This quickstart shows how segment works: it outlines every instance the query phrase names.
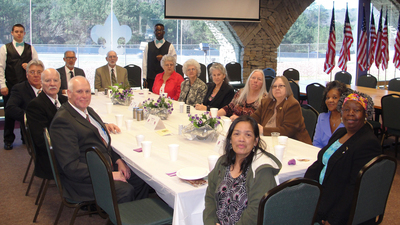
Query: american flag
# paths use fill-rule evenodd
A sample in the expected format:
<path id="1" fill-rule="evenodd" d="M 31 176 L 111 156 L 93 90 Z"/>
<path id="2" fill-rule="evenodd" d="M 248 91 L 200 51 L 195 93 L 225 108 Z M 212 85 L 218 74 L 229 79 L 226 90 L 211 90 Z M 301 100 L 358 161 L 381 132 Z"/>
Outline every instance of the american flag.
<path id="1" fill-rule="evenodd" d="M 388 10 L 387 10 L 385 19 L 385 23 L 383 28 L 382 37 L 382 69 L 385 70 L 388 68 L 389 55 L 388 38 L 388 32 L 387 23 L 388 19 L 387 18 Z"/>
<path id="2" fill-rule="evenodd" d="M 365 5 L 363 8 L 363 18 L 362 22 L 361 33 L 358 46 L 357 59 L 358 65 L 360 70 L 362 71 L 366 70 L 367 66 L 367 37 L 366 26 L 365 9 Z"/>
<path id="3" fill-rule="evenodd" d="M 375 23 L 373 11 L 372 9 L 371 20 L 370 31 L 369 40 L 369 44 L 368 59 L 367 68 L 365 69 L 369 70 L 372 65 L 373 65 L 375 57 L 374 59 L 374 57 L 376 45 L 376 38 L 377 40 L 375 25 Z"/>
<path id="4" fill-rule="evenodd" d="M 336 41 L 334 15 L 334 8 L 332 8 L 332 16 L 331 20 L 329 37 L 328 42 L 328 46 L 326 54 L 326 59 L 324 65 L 324 72 L 328 74 L 331 73 L 331 72 L 335 66 L 336 45 Z"/>
<path id="5" fill-rule="evenodd" d="M 382 60 L 382 8 L 381 11 L 380 16 L 378 29 L 377 36 L 376 44 L 375 55 L 375 64 L 378 69 L 379 69 L 379 65 L 381 64 Z"/>
<path id="6" fill-rule="evenodd" d="M 395 48 L 395 52 L 394 56 L 393 61 L 394 64 L 397 69 L 400 69 L 400 16 L 399 14 L 397 33 L 394 48 Z"/>
<path id="7" fill-rule="evenodd" d="M 351 27 L 348 14 L 348 8 L 346 8 L 345 22 L 344 31 L 344 36 L 341 50 L 340 51 L 339 60 L 338 64 L 342 71 L 347 71 L 347 62 L 350 61 L 350 48 L 353 42 L 353 39 Z"/>

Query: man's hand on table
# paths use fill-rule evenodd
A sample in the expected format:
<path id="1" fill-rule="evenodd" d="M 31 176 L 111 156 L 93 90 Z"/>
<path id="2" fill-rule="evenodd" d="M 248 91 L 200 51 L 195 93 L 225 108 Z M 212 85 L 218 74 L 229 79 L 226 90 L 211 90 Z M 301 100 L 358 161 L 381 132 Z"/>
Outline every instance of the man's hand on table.
<path id="1" fill-rule="evenodd" d="M 122 132 L 121 131 L 120 129 L 117 125 L 110 123 L 106 124 L 105 125 L 109 133 L 113 133 L 114 134 Z"/>

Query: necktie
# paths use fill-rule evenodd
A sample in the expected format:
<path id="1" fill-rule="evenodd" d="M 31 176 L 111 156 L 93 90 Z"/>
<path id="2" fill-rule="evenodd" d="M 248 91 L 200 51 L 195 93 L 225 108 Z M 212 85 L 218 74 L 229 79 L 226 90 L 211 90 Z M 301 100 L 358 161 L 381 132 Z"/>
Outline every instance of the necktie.
<path id="1" fill-rule="evenodd" d="M 24 42 L 18 43 L 16 41 L 16 47 L 20 47 L 19 46 L 23 47 L 24 46 Z"/>
<path id="2" fill-rule="evenodd" d="M 163 42 L 163 40 L 156 40 L 156 44 L 160 43 L 161 45 Z"/>
<path id="3" fill-rule="evenodd" d="M 41 93 L 42 90 L 40 88 L 37 92 L 37 95 Z"/>
<path id="4" fill-rule="evenodd" d="M 74 76 L 73 72 L 72 71 L 68 72 L 70 73 L 70 78 L 73 78 Z"/>
<path id="5" fill-rule="evenodd" d="M 58 101 L 56 99 L 54 105 L 55 105 L 58 110 L 60 107 L 58 104 Z"/>
<path id="6" fill-rule="evenodd" d="M 100 135 L 101 138 L 105 146 L 108 146 L 108 143 L 104 140 L 102 136 Z M 86 119 L 90 124 L 91 122 L 88 114 L 86 114 Z"/>
<path id="7" fill-rule="evenodd" d="M 116 76 L 115 77 L 114 69 L 111 69 L 111 74 L 112 84 L 110 85 L 115 85 L 117 83 Z"/>

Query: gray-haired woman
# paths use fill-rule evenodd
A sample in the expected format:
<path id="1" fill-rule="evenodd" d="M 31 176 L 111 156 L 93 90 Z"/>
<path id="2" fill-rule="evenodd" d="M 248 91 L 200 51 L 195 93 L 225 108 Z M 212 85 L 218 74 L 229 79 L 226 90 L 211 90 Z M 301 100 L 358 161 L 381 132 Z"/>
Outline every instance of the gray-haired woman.
<path id="1" fill-rule="evenodd" d="M 167 96 L 174 100 L 178 100 L 181 90 L 181 84 L 183 81 L 183 77 L 175 71 L 175 67 L 176 63 L 175 57 L 174 57 L 170 55 L 164 55 L 160 62 L 162 67 L 164 70 L 164 72 L 157 75 L 154 81 L 153 87 L 152 89 L 153 93 L 158 94 L 167 94 Z"/>
<path id="2" fill-rule="evenodd" d="M 181 83 L 181 92 L 178 101 L 183 102 L 189 105 L 195 106 L 195 104 L 199 104 L 203 102 L 204 97 L 207 92 L 207 86 L 202 80 L 198 78 L 200 75 L 201 70 L 200 65 L 197 61 L 193 59 L 188 59 L 183 65 L 183 71 L 189 79 L 186 80 Z"/>

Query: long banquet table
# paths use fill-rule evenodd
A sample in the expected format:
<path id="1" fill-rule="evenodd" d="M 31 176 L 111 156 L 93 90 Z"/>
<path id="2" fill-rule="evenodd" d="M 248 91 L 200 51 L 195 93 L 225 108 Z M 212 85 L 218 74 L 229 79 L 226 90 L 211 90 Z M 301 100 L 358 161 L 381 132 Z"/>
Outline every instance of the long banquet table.
<path id="1" fill-rule="evenodd" d="M 170 178 L 166 173 L 174 172 L 186 167 L 201 167 L 208 168 L 208 156 L 217 154 L 214 150 L 216 140 L 212 141 L 208 141 L 188 140 L 178 134 L 178 124 L 184 124 L 185 125 L 189 123 L 187 113 L 179 113 L 179 105 L 174 101 L 174 110 L 167 120 L 163 120 L 164 125 L 172 132 L 172 135 L 166 136 L 161 136 L 154 131 L 147 128 L 144 121 L 138 121 L 134 120 L 131 130 L 127 130 L 124 121 L 119 134 L 111 134 L 112 141 L 112 145 L 133 171 L 153 188 L 157 193 L 168 205 L 174 209 L 173 225 L 192 224 L 203 224 L 202 219 L 202 213 L 204 209 L 204 198 L 207 185 L 199 187 L 195 187 L 187 183 L 175 176 Z M 291 139 L 289 139 L 287 144 L 286 151 L 282 164 L 282 169 L 278 176 L 279 182 L 283 182 L 289 179 L 303 176 L 307 168 L 315 161 L 319 149 L 313 146 Z M 133 111 L 129 111 L 127 106 L 113 105 L 112 114 L 107 114 L 106 103 L 112 101 L 99 93 L 99 96 L 92 96 L 91 105 L 102 118 L 104 122 L 112 123 L 116 123 L 115 114 L 124 114 L 124 119 L 132 119 Z M 145 159 L 141 153 L 132 150 L 137 147 L 135 135 L 142 134 L 145 136 L 145 140 L 152 141 L 151 157 Z M 174 162 L 169 160 L 168 144 L 179 144 L 178 160 Z M 296 165 L 288 166 L 288 160 L 293 159 L 306 159 L 310 161 L 303 162 L 297 161 Z M 272 146 L 270 137 L 262 137 L 266 142 L 268 146 Z M 149 94 L 149 98 L 159 98 L 154 94 Z M 196 113 L 193 108 L 191 113 Z M 268 147 L 268 151 L 272 152 Z"/>

